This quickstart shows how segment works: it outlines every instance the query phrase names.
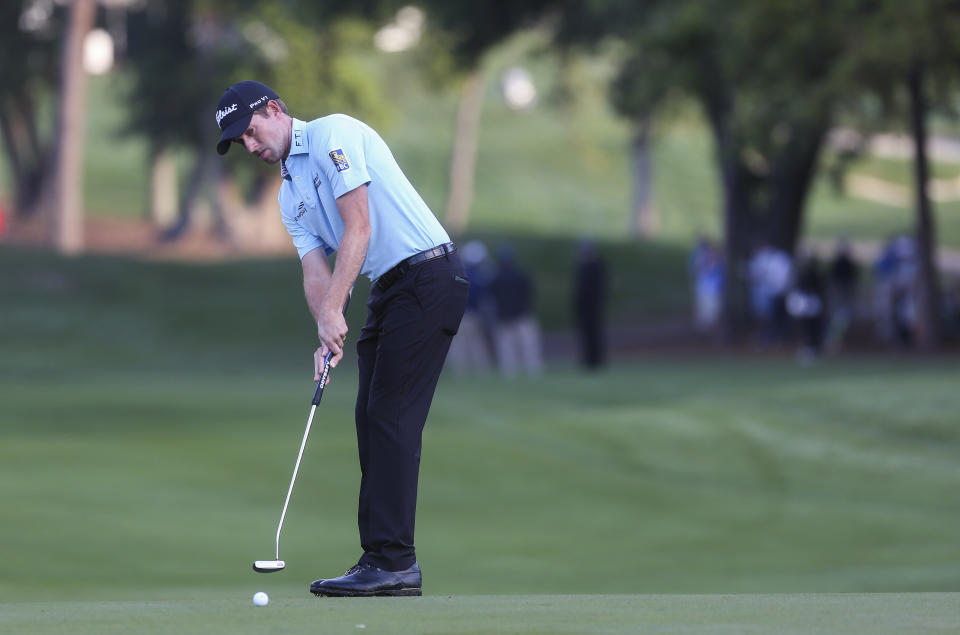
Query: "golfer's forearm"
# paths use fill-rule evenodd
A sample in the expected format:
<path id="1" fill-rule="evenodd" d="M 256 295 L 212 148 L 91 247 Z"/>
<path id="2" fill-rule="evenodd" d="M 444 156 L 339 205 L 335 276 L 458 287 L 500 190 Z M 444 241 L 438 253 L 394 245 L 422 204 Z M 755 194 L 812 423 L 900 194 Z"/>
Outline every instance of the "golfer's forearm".
<path id="1" fill-rule="evenodd" d="M 350 292 L 362 268 L 369 242 L 371 230 L 369 220 L 366 186 L 362 186 L 338 198 L 338 208 L 344 224 L 344 230 L 337 253 L 336 264 L 328 287 L 322 302 L 321 310 L 341 312 Z"/>
<path id="2" fill-rule="evenodd" d="M 329 278 L 324 282 L 317 279 L 310 279 L 304 278 L 304 292 L 308 306 L 315 323 L 319 318 L 322 302 L 329 286 Z"/>
<path id="3" fill-rule="evenodd" d="M 365 257 L 370 235 L 369 224 L 364 231 L 359 229 L 353 232 L 345 231 L 337 255 L 336 262 L 332 277 L 321 304 L 323 310 L 341 312 L 351 290 L 360 272 Z"/>
<path id="4" fill-rule="evenodd" d="M 322 302 L 330 285 L 332 276 L 323 249 L 318 249 L 306 254 L 302 260 L 304 293 L 307 304 L 315 322 L 319 319 Z"/>

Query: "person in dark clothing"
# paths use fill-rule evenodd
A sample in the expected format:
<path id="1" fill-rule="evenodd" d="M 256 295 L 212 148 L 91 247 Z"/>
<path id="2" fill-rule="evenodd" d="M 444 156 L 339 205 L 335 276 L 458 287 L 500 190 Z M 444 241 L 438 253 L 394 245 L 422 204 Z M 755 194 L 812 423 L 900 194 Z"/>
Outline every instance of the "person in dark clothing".
<path id="1" fill-rule="evenodd" d="M 519 267 L 510 248 L 505 246 L 498 251 L 499 269 L 490 284 L 489 290 L 494 300 L 497 320 L 495 331 L 495 345 L 499 367 L 505 376 L 513 376 L 521 369 L 529 375 L 539 374 L 541 368 L 541 355 L 539 325 L 533 313 L 534 284 L 530 276 Z"/>
<path id="2" fill-rule="evenodd" d="M 816 258 L 810 256 L 802 263 L 795 287 L 787 296 L 787 313 L 799 322 L 801 342 L 798 355 L 801 362 L 811 362 L 819 353 L 822 345 L 825 308 L 824 283 L 820 265 Z"/>
<path id="3" fill-rule="evenodd" d="M 836 352 L 842 348 L 844 338 L 852 321 L 855 307 L 858 279 L 858 271 L 857 266 L 852 256 L 850 246 L 847 240 L 841 239 L 838 245 L 837 251 L 831 264 L 829 273 L 830 317 L 826 340 L 827 351 Z"/>
<path id="4" fill-rule="evenodd" d="M 588 369 L 598 369 L 606 362 L 606 346 L 604 329 L 605 307 L 607 291 L 607 273 L 606 264 L 592 243 L 585 241 L 579 247 L 577 267 L 575 277 L 573 304 L 575 321 L 580 345 L 581 363 Z"/>

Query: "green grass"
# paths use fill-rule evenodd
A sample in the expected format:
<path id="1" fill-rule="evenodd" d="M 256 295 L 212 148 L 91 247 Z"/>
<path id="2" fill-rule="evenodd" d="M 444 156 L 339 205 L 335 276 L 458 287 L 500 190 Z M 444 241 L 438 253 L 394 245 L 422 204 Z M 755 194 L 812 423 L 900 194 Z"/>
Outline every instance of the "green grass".
<path id="1" fill-rule="evenodd" d="M 88 214 L 98 216 L 146 217 L 149 209 L 150 173 L 147 161 L 150 150 L 149 138 L 125 132 L 125 113 L 129 87 L 124 76 L 116 74 L 102 77 L 89 76 L 85 159 L 83 163 L 85 209 Z M 187 186 L 182 181 L 181 191 Z"/>
<path id="2" fill-rule="evenodd" d="M 506 383 L 496 378 L 444 381 L 432 412 L 424 449 L 418 539 L 430 593 L 646 593 L 940 591 L 960 588 L 957 536 L 960 513 L 954 494 L 960 478 L 954 392 L 959 373 L 949 365 L 839 365 L 812 372 L 780 362 L 749 364 L 657 361 L 589 378 L 558 368 L 539 381 Z M 150 592 L 245 588 L 254 582 L 289 593 L 302 593 L 304 582 L 345 568 L 357 555 L 353 504 L 358 481 L 352 425 L 353 373 L 340 371 L 321 410 L 283 538 L 288 571 L 261 581 L 249 571 L 249 561 L 273 555 L 273 530 L 312 392 L 308 373 L 240 371 L 162 373 L 130 368 L 4 380 L 0 492 L 5 502 L 4 542 L 9 546 L 0 590 L 7 599 L 134 599 Z M 907 409 L 896 407 L 906 394 L 919 405 Z"/>
<path id="3" fill-rule="evenodd" d="M 630 630 L 636 623 L 658 628 L 802 629 L 807 622 L 820 631 L 957 627 L 956 601 L 912 593 L 960 591 L 960 474 L 956 392 L 960 371 L 953 359 L 849 359 L 801 369 L 789 359 L 622 360 L 605 373 L 587 376 L 559 361 L 541 378 L 507 382 L 495 376 L 443 377 L 425 434 L 418 522 L 418 555 L 425 572 L 426 592 L 424 621 L 411 629 L 402 618 L 383 630 L 450 632 L 562 632 Z M 289 619 L 293 631 L 317 610 L 346 625 L 404 612 L 393 604 L 308 603 L 306 584 L 345 569 L 358 555 L 354 499 L 359 479 L 352 419 L 353 359 L 345 359 L 321 405 L 285 527 L 281 556 L 290 562 L 286 572 L 261 577 L 250 570 L 251 560 L 272 557 L 275 525 L 309 406 L 312 327 L 305 315 L 294 263 L 284 261 L 189 267 L 103 258 L 61 259 L 43 253 L 0 250 L 0 299 L 0 498 L 3 502 L 0 629 L 55 632 L 69 618 L 79 631 L 155 630 L 192 621 L 213 632 L 241 623 L 251 631 L 274 614 Z M 882 593 L 908 595 L 857 597 L 654 598 L 635 594 Z M 272 607 L 241 619 L 255 590 L 271 593 Z M 468 617 L 490 615 L 491 626 Z"/>
<path id="4" fill-rule="evenodd" d="M 12 632 L 49 633 L 165 633 L 176 632 L 237 633 L 288 632 L 480 634 L 491 633 L 540 633 L 544 634 L 720 632 L 755 633 L 885 633 L 952 632 L 958 627 L 957 594 L 669 596 L 453 596 L 412 599 L 383 599 L 359 600 L 274 599 L 268 607 L 256 608 L 240 597 L 197 600 L 85 603 L 63 602 L 4 607 L 0 612 L 0 625 Z"/>

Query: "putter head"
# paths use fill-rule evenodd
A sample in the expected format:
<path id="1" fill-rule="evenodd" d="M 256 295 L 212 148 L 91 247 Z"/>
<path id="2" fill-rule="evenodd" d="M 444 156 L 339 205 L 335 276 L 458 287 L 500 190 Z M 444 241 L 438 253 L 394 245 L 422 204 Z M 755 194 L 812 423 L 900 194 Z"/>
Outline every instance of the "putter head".
<path id="1" fill-rule="evenodd" d="M 262 560 L 253 562 L 253 569 L 258 572 L 267 573 L 279 571 L 285 569 L 285 561 L 279 560 Z"/>

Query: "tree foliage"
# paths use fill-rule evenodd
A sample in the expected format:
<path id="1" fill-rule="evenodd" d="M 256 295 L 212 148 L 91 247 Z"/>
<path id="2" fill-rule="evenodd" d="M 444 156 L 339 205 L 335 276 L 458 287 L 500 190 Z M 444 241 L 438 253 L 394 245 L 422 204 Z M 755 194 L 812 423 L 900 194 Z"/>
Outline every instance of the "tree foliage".
<path id="1" fill-rule="evenodd" d="M 914 159 L 915 220 L 914 231 L 918 248 L 920 271 L 917 287 L 920 345 L 931 349 L 939 346 L 941 337 L 941 310 L 939 275 L 935 265 L 936 225 L 927 187 L 930 171 L 926 149 L 928 115 L 933 109 L 953 110 L 953 96 L 957 89 L 956 69 L 960 60 L 960 4 L 951 0 L 931 0 L 919 3 L 899 3 L 891 0 L 876 2 L 868 18 L 863 21 L 860 31 L 863 45 L 856 50 L 851 66 L 856 90 L 880 96 L 887 119 L 900 118 L 907 123 L 913 137 Z"/>
<path id="2" fill-rule="evenodd" d="M 218 98 L 229 85 L 242 79 L 256 79 L 272 86 L 296 115 L 309 118 L 332 111 L 345 110 L 374 121 L 384 121 L 390 114 L 388 99 L 380 92 L 375 73 L 364 64 L 363 57 L 372 29 L 362 21 L 332 13 L 324 14 L 315 6 L 307 10 L 297 2 L 221 3 L 195 0 L 149 1 L 144 10 L 130 14 L 130 66 L 135 82 L 130 94 L 131 112 L 130 129 L 148 135 L 153 139 L 190 145 L 216 134 L 212 113 Z"/>
<path id="3" fill-rule="evenodd" d="M 465 0 L 458 2 L 450 2 L 442 0 L 425 0 L 421 5 L 425 7 L 431 27 L 440 33 L 459 69 L 473 69 L 489 49 L 514 33 L 519 29 L 541 18 L 553 2 L 549 0 Z"/>
<path id="4" fill-rule="evenodd" d="M 613 34 L 628 45 L 628 53 L 613 87 L 612 100 L 620 112 L 635 121 L 659 109 L 677 93 L 691 97 L 699 103 L 712 132 L 724 198 L 722 203 L 726 252 L 731 274 L 727 288 L 728 324 L 741 324 L 745 315 L 745 281 L 737 275 L 755 243 L 770 242 L 791 252 L 801 231 L 804 205 L 835 106 L 848 89 L 857 41 L 850 38 L 850 29 L 868 10 L 869 1 L 851 0 L 804 2 L 797 0 L 686 0 L 682 2 L 655 0 L 641 4 L 622 0 L 596 0 L 584 3 L 563 3 L 560 41 L 569 44 L 595 43 L 599 34 Z"/>

